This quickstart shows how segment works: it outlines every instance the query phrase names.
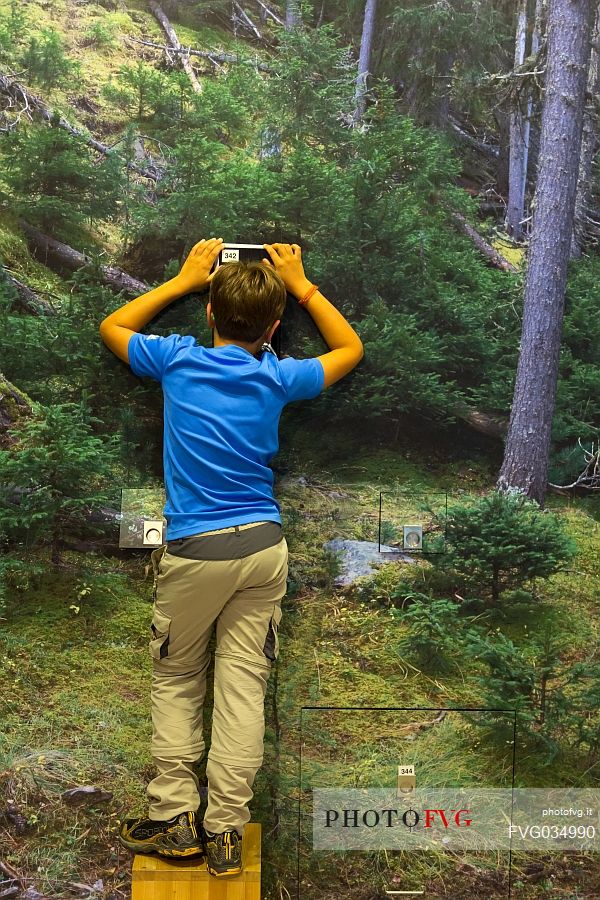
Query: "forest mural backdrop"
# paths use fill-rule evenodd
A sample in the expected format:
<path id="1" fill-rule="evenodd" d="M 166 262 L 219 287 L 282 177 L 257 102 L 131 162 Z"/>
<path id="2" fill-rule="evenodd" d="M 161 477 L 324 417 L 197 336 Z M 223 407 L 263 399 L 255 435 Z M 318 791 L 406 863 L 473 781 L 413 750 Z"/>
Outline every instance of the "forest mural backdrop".
<path id="1" fill-rule="evenodd" d="M 144 805 L 150 766 L 149 550 L 128 548 L 119 537 L 123 499 L 154 497 L 153 516 L 162 511 L 162 395 L 158 383 L 137 377 L 103 345 L 97 327 L 113 310 L 177 274 L 191 247 L 203 237 L 222 236 L 228 243 L 298 242 L 308 276 L 354 325 L 366 351 L 357 369 L 314 401 L 292 404 L 281 419 L 281 450 L 272 463 L 291 557 L 278 664 L 268 690 L 265 764 L 256 782 L 252 812 L 263 828 L 262 894 L 267 898 L 379 898 L 389 889 L 422 890 L 430 897 L 597 897 L 600 893 L 598 858 L 592 846 L 470 851 L 316 853 L 311 845 L 311 789 L 394 786 L 399 763 L 414 764 L 418 784 L 436 787 L 597 788 L 600 762 L 599 554 L 600 416 L 599 195 L 598 191 L 599 11 L 592 0 L 297 2 L 250 0 L 0 0 L 0 683 L 0 893 L 4 896 L 130 896 L 131 860 L 115 839 L 123 812 Z M 209 346 L 204 295 L 189 295 L 173 303 L 145 329 L 149 334 L 188 333 Z M 301 309 L 286 332 L 285 353 L 313 357 L 327 348 Z M 417 524 L 423 529 L 423 545 L 412 550 L 403 528 Z"/>

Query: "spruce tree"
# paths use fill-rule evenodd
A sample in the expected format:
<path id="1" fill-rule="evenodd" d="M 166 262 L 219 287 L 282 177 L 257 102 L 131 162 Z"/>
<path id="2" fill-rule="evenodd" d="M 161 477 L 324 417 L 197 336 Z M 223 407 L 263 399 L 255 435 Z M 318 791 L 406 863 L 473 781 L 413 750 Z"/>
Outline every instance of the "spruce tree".
<path id="1" fill-rule="evenodd" d="M 4 179 L 8 187 L 8 194 L 0 194 L 0 199 L 12 208 L 14 213 L 56 237 L 62 233 L 69 235 L 75 227 L 80 227 L 96 220 L 114 216 L 116 205 L 125 181 L 124 167 L 116 155 L 110 155 L 99 163 L 81 138 L 76 137 L 58 127 L 30 126 L 10 133 L 6 138 L 9 154 L 5 161 Z"/>
<path id="2" fill-rule="evenodd" d="M 0 451 L 1 490 L 0 509 L 4 532 L 9 539 L 26 540 L 30 547 L 39 544 L 50 545 L 52 564 L 61 565 L 60 545 L 67 534 L 79 535 L 92 508 L 114 501 L 112 481 L 116 456 L 116 437 L 98 438 L 92 430 L 99 420 L 89 414 L 84 403 L 65 403 L 47 407 L 38 404 L 37 414 L 20 425 L 14 445 L 8 450 Z"/>

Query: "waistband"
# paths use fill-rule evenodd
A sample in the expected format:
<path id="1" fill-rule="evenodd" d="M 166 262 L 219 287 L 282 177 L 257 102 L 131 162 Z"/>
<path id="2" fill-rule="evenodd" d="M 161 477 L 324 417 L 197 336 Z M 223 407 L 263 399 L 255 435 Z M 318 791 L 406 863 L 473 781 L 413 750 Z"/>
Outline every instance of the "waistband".
<path id="1" fill-rule="evenodd" d="M 184 540 L 190 537 L 200 537 L 205 535 L 209 535 L 243 530 L 264 524 L 271 524 L 266 520 L 253 522 L 230 526 L 220 529 L 201 532 L 184 538 L 176 539 L 179 540 Z"/>
<path id="2" fill-rule="evenodd" d="M 167 542 L 166 550 L 170 555 L 194 560 L 225 560 L 242 558 L 277 544 L 283 539 L 283 530 L 280 522 L 268 521 L 261 521 L 232 526 L 201 533 Z"/>

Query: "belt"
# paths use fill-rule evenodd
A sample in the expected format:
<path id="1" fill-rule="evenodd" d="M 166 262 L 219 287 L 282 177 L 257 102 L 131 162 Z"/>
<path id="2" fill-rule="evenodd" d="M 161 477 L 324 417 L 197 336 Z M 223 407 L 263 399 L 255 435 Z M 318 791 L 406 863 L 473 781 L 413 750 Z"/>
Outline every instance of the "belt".
<path id="1" fill-rule="evenodd" d="M 166 550 L 170 555 L 194 560 L 225 560 L 242 558 L 277 544 L 283 539 L 283 530 L 280 522 L 264 521 L 243 524 L 201 533 L 166 542 Z"/>

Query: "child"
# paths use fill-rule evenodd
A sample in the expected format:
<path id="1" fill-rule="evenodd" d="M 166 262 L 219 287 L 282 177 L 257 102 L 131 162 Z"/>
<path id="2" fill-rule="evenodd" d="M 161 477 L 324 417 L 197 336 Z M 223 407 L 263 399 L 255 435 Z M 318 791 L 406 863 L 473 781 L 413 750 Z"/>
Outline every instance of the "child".
<path id="1" fill-rule="evenodd" d="M 288 545 L 282 531 L 280 508 L 273 496 L 273 473 L 268 464 L 278 450 L 278 422 L 286 403 L 313 398 L 353 369 L 363 356 L 362 342 L 348 322 L 306 277 L 298 244 L 264 244 L 270 258 L 256 263 L 228 263 L 209 274 L 224 242 L 216 237 L 196 243 L 178 276 L 114 312 L 99 326 L 103 341 L 140 376 L 150 376 L 162 384 L 164 399 L 164 469 L 166 494 L 167 544 L 151 553 L 154 577 L 153 637 L 149 645 L 152 662 L 152 755 L 159 774 L 148 784 L 149 816 L 124 820 L 118 840 L 127 848 L 174 859 L 206 855 L 208 870 L 217 877 L 241 872 L 241 841 L 256 774 L 263 762 L 264 700 L 270 670 L 278 655 L 278 630 L 288 571 Z M 137 331 L 173 299 L 210 285 L 207 322 L 214 331 L 214 347 L 200 347 L 193 336 L 142 335 Z M 267 345 L 281 320 L 288 290 L 312 317 L 331 351 L 315 358 L 279 360 Z M 203 753 L 202 714 L 210 655 L 207 648 L 215 624 L 216 636 L 212 738 L 207 760 L 208 802 L 202 825 L 199 821 L 199 783 L 193 765 Z"/>

